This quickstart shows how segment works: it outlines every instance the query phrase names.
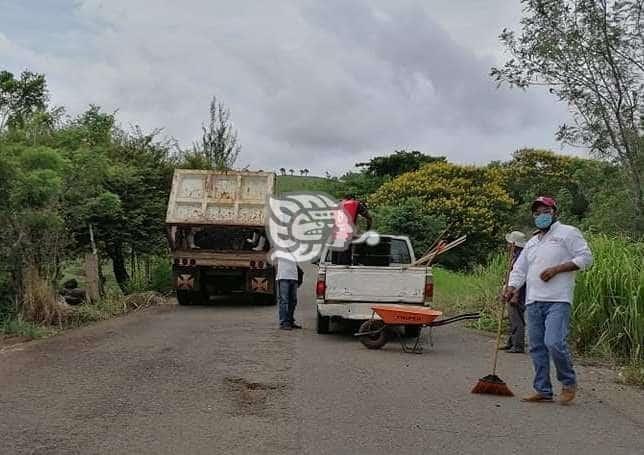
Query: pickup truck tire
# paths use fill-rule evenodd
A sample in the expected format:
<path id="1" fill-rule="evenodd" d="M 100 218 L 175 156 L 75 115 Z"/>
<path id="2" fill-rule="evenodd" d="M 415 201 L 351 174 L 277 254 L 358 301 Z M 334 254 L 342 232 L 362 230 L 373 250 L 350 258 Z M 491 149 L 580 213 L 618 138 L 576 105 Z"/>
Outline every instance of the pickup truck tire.
<path id="1" fill-rule="evenodd" d="M 326 316 L 322 316 L 318 311 L 317 316 L 317 320 L 316 329 L 318 334 L 328 334 L 330 331 L 330 317 Z"/>
<path id="2" fill-rule="evenodd" d="M 199 304 L 203 302 L 202 294 L 200 292 L 196 291 L 177 290 L 176 292 L 177 302 L 181 305 L 188 305 Z"/>
<path id="3" fill-rule="evenodd" d="M 421 326 L 419 325 L 407 325 L 405 326 L 405 330 L 404 332 L 406 337 L 414 338 L 418 337 L 419 334 L 421 330 Z"/>
<path id="4" fill-rule="evenodd" d="M 359 338 L 363 345 L 370 349 L 379 349 L 385 345 L 388 342 L 386 330 L 382 330 L 384 327 L 384 323 L 380 320 L 371 319 L 364 322 L 360 327 L 358 333 L 374 331 L 380 330 L 379 333 L 371 335 L 360 336 Z"/>

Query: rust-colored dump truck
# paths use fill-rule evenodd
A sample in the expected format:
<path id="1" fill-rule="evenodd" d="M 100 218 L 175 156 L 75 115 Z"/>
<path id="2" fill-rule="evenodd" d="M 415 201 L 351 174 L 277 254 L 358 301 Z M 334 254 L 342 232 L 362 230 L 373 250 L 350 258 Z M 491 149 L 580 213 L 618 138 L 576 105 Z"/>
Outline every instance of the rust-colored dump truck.
<path id="1" fill-rule="evenodd" d="M 183 305 L 207 302 L 214 295 L 246 294 L 259 304 L 275 304 L 275 273 L 273 267 L 267 262 L 268 242 L 265 235 L 265 218 L 267 214 L 267 198 L 274 193 L 275 174 L 267 172 L 254 172 L 232 171 L 224 172 L 180 169 L 175 171 L 168 206 L 166 220 L 167 235 L 172 253 L 174 286 L 176 290 L 178 302 Z"/>

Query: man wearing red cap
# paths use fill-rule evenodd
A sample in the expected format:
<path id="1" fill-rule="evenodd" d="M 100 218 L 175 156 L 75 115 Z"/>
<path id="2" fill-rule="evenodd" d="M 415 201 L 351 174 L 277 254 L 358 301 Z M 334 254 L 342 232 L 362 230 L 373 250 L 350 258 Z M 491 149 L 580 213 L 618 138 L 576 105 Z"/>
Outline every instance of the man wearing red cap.
<path id="1" fill-rule="evenodd" d="M 558 380 L 562 383 L 562 390 L 559 401 L 563 404 L 569 403 L 574 399 L 576 391 L 576 377 L 566 339 L 568 334 L 571 309 L 576 271 L 588 268 L 592 263 L 592 255 L 587 243 L 577 228 L 558 222 L 557 202 L 552 198 L 541 196 L 534 200 L 532 208 L 534 223 L 539 231 L 528 242 L 513 267 L 508 285 L 504 293 L 505 301 L 510 301 L 521 286 L 526 285 L 526 307 L 529 348 L 535 371 L 534 386 L 536 393 L 522 400 L 529 402 L 551 402 L 553 398 L 553 390 L 550 378 L 550 357 L 555 365 Z"/>

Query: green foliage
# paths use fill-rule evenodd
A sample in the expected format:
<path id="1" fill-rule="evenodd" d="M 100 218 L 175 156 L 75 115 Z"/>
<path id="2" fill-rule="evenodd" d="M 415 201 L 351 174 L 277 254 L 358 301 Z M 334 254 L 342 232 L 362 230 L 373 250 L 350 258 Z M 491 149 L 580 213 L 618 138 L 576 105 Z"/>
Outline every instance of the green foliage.
<path id="1" fill-rule="evenodd" d="M 418 259 L 432 244 L 441 231 L 445 229 L 446 225 L 444 218 L 433 215 L 429 212 L 421 199 L 417 198 L 410 198 L 397 205 L 389 205 L 381 206 L 374 210 L 373 216 L 375 221 L 375 229 L 382 234 L 407 235 L 411 240 Z"/>
<path id="2" fill-rule="evenodd" d="M 418 151 L 411 151 L 399 150 L 390 155 L 374 157 L 367 162 L 357 163 L 356 167 L 362 168 L 364 173 L 371 177 L 378 177 L 382 178 L 386 177 L 393 178 L 405 173 L 415 171 L 421 168 L 423 165 L 439 161 L 446 162 L 446 157 L 433 157 L 422 153 Z"/>
<path id="3" fill-rule="evenodd" d="M 374 207 L 399 205 L 410 199 L 420 200 L 423 205 L 423 213 L 427 213 L 453 224 L 449 234 L 452 239 L 467 234 L 468 241 L 460 255 L 457 250 L 441 259 L 442 263 L 454 267 L 467 267 L 484 261 L 494 247 L 498 245 L 506 227 L 513 202 L 505 189 L 506 185 L 503 172 L 495 168 L 484 168 L 472 166 L 462 166 L 441 162 L 437 162 L 425 166 L 418 171 L 404 174 L 385 184 L 369 199 Z"/>
<path id="4" fill-rule="evenodd" d="M 591 269 L 578 275 L 575 291 L 575 304 L 573 308 L 572 337 L 579 349 L 591 353 L 609 354 L 635 361 L 644 362 L 644 244 L 632 242 L 627 239 L 613 238 L 603 235 L 595 235 L 590 238 L 590 245 L 595 260 Z"/>
<path id="5" fill-rule="evenodd" d="M 572 108 L 573 123 L 560 126 L 557 137 L 565 142 L 589 148 L 596 156 L 613 159 L 620 164 L 629 182 L 636 228 L 640 233 L 644 232 L 644 157 L 642 129 L 642 78 L 644 63 L 642 32 L 644 13 L 644 2 L 639 0 L 599 1 L 562 0 L 558 1 L 522 0 L 521 34 L 504 28 L 500 37 L 509 55 L 508 61 L 500 68 L 492 68 L 491 75 L 499 84 L 504 83 L 523 88 L 533 85 L 548 86 L 549 92 Z"/>
<path id="6" fill-rule="evenodd" d="M 322 192 L 334 195 L 337 193 L 337 181 L 328 179 L 321 177 L 311 177 L 279 175 L 276 181 L 276 193 L 284 193 L 304 191 L 311 192 Z"/>
<path id="7" fill-rule="evenodd" d="M 7 127 L 12 128 L 18 128 L 22 127 L 30 116 L 34 113 L 45 109 L 48 97 L 45 76 L 27 71 L 23 72 L 17 80 L 12 73 L 6 71 L 0 71 L 0 133 Z"/>
<path id="8" fill-rule="evenodd" d="M 52 331 L 52 330 L 31 322 L 25 320 L 19 315 L 14 318 L 0 319 L 0 333 L 9 336 L 13 336 L 24 337 L 30 339 L 37 339 L 49 335 Z"/>

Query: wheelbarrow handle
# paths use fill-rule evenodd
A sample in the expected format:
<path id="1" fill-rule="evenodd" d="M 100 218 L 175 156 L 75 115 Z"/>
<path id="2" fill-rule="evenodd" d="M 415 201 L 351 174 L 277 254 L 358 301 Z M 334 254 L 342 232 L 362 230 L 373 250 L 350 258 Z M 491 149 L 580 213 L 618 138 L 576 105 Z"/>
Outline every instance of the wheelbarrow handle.
<path id="1" fill-rule="evenodd" d="M 480 312 L 474 313 L 466 313 L 452 317 L 433 322 L 426 326 L 433 327 L 441 326 L 445 325 L 464 320 L 475 320 L 480 319 Z"/>

